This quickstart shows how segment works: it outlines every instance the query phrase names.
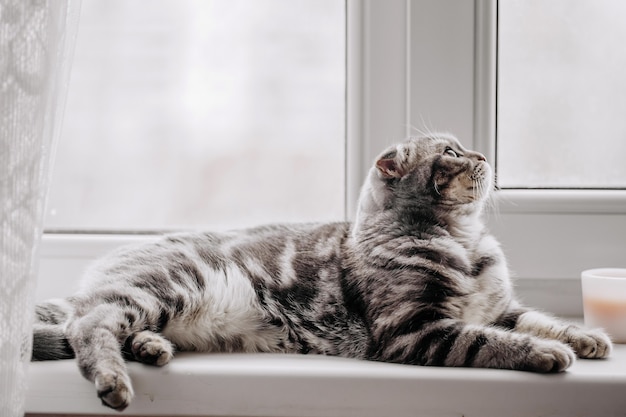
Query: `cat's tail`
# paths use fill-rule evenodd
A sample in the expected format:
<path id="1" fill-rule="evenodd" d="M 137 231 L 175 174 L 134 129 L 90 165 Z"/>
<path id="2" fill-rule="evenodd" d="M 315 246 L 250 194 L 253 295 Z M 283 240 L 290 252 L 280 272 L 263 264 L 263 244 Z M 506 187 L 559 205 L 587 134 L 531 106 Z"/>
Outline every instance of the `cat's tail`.
<path id="1" fill-rule="evenodd" d="M 36 361 L 74 358 L 74 353 L 65 335 L 65 323 L 74 310 L 69 301 L 60 299 L 47 301 L 36 305 L 35 312 L 35 322 L 33 325 L 33 343 L 32 356 L 31 360 Z"/>

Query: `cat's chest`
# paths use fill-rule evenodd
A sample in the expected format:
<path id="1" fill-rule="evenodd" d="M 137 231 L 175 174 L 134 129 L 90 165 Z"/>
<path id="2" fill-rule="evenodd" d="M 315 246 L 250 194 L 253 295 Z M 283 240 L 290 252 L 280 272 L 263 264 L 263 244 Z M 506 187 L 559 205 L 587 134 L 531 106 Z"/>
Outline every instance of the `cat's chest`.
<path id="1" fill-rule="evenodd" d="M 460 308 L 459 313 L 462 319 L 466 322 L 476 324 L 486 324 L 494 321 L 505 311 L 511 300 L 512 292 L 506 261 L 498 243 L 492 236 L 487 235 L 479 240 L 471 248 L 465 248 L 464 254 L 468 264 L 468 268 L 463 278 L 464 295 L 460 297 L 459 304 Z"/>

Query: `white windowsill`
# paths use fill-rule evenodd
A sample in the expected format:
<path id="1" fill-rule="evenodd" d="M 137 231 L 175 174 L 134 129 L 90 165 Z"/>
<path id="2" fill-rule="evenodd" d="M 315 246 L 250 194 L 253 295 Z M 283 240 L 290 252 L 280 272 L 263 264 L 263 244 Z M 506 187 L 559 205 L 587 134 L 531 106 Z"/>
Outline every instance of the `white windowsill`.
<path id="1" fill-rule="evenodd" d="M 496 192 L 495 199 L 497 203 L 497 210 L 502 213 L 519 213 L 526 214 L 549 213 L 561 214 L 572 213 L 584 214 L 588 213 L 597 214 L 626 214 L 626 190 L 570 190 L 564 189 L 560 190 L 546 189 L 504 189 Z"/>
<path id="2" fill-rule="evenodd" d="M 611 358 L 604 360 L 579 360 L 566 373 L 546 375 L 500 370 L 407 366 L 312 355 L 179 354 L 169 365 L 159 368 L 133 363 L 128 364 L 136 395 L 133 402 L 123 415 L 254 416 L 335 416 L 461 416 L 499 417 L 516 416 L 613 416 L 626 414 L 626 345 L 617 345 Z M 31 363 L 28 373 L 27 414 L 51 413 L 74 414 L 118 414 L 101 406 L 93 385 L 80 376 L 74 360 Z"/>

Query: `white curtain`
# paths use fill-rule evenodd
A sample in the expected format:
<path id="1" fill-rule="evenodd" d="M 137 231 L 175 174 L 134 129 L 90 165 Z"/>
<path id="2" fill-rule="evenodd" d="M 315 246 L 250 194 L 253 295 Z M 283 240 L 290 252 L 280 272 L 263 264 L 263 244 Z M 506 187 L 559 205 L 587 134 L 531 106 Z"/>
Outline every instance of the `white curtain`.
<path id="1" fill-rule="evenodd" d="M 38 247 L 41 238 L 44 208 L 55 145 L 59 135 L 79 14 L 79 0 L 0 0 L 0 417 L 23 416 L 24 410 L 26 372 L 31 352 L 31 326 L 33 315 L 33 297 L 38 261 Z"/>

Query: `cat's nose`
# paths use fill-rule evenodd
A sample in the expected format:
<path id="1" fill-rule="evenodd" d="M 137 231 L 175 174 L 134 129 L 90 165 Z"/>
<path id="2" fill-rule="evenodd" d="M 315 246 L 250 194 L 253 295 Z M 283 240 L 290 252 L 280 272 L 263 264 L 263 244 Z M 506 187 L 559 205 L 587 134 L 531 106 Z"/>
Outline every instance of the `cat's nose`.
<path id="1" fill-rule="evenodd" d="M 474 154 L 475 158 L 479 161 L 486 161 L 486 157 L 482 154 L 478 152 L 474 152 Z"/>

